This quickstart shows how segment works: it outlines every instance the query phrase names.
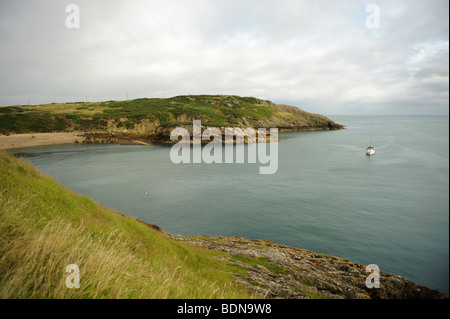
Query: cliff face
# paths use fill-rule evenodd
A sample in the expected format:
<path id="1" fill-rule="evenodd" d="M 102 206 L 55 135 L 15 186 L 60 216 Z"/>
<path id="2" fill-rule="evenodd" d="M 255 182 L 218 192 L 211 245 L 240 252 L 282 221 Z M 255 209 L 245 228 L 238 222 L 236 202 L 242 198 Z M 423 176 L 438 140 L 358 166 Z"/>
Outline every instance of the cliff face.
<path id="1" fill-rule="evenodd" d="M 260 297 L 273 298 L 325 299 L 448 299 L 448 297 L 437 291 L 418 285 L 407 279 L 380 271 L 380 288 L 367 288 L 366 279 L 369 274 L 366 270 L 366 266 L 334 256 L 319 254 L 306 250 L 273 243 L 263 240 L 249 240 L 234 236 L 229 237 L 188 236 L 170 235 L 173 239 L 186 242 L 191 245 L 222 251 L 230 254 L 231 258 L 221 256 L 217 257 L 235 263 L 248 270 L 243 274 L 238 274 L 238 282 L 248 288 L 253 289 Z"/>

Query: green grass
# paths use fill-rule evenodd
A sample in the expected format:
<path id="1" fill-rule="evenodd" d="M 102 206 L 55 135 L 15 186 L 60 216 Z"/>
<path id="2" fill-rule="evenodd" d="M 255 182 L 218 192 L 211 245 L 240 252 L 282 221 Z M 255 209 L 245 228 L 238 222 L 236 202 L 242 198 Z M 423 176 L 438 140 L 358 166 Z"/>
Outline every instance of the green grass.
<path id="1" fill-rule="evenodd" d="M 23 112 L 13 113 L 4 112 L 0 114 L 0 134 L 18 133 L 47 132 L 62 131 L 71 125 L 68 119 L 62 116 L 57 116 L 46 113 L 21 113 Z"/>
<path id="2" fill-rule="evenodd" d="M 139 221 L 124 216 L 99 205 L 89 198 L 75 193 L 58 184 L 55 180 L 40 173 L 31 164 L 0 152 L 0 298 L 249 298 L 254 297 L 250 292 L 232 282 L 236 274 L 243 271 L 239 266 L 218 260 L 215 256 L 221 253 L 191 246 L 172 240 L 166 235 Z M 68 289 L 64 283 L 68 274 L 65 270 L 68 264 L 77 264 L 80 269 L 80 289 Z M 266 266 L 268 261 L 257 261 Z"/>
<path id="3" fill-rule="evenodd" d="M 313 292 L 313 291 L 297 289 L 296 287 L 292 287 L 296 290 L 303 295 L 308 297 L 312 299 L 328 299 L 327 297 L 318 293 Z"/>
<path id="4" fill-rule="evenodd" d="M 0 107 L 0 134 L 61 131 L 71 129 L 87 130 L 95 128 L 102 129 L 106 127 L 106 119 L 120 120 L 125 118 L 121 125 L 127 128 L 131 129 L 144 118 L 153 121 L 159 121 L 161 126 L 167 127 L 180 125 L 190 121 L 182 120 L 183 117 L 189 119 L 194 118 L 202 121 L 202 125 L 217 126 L 235 126 L 239 124 L 238 119 L 244 117 L 251 121 L 284 115 L 273 107 L 271 102 L 251 97 L 212 95 L 198 95 L 194 96 L 180 96 L 169 98 L 142 98 L 124 101 L 89 102 L 89 103 L 78 102 L 56 103 L 29 106 L 29 105 Z"/>
<path id="5" fill-rule="evenodd" d="M 269 262 L 267 257 L 250 258 L 250 257 L 238 255 L 233 255 L 230 257 L 234 260 L 254 266 L 259 265 L 264 267 L 276 274 L 287 274 L 293 272 L 290 270 L 285 268 Z"/>
<path id="6" fill-rule="evenodd" d="M 202 96 L 180 96 L 166 99 L 148 98 L 144 98 L 127 101 L 108 102 L 107 108 L 93 116 L 100 117 L 112 118 L 116 119 L 125 117 L 137 121 L 146 118 L 153 120 L 158 120 L 163 124 L 169 124 L 173 125 L 177 123 L 176 119 L 180 116 L 194 117 L 198 119 L 203 119 L 208 126 L 212 123 L 223 125 L 236 123 L 236 117 L 246 116 L 258 118 L 269 117 L 273 115 L 275 111 L 268 105 L 263 105 L 261 100 L 238 97 L 210 96 L 200 95 Z"/>

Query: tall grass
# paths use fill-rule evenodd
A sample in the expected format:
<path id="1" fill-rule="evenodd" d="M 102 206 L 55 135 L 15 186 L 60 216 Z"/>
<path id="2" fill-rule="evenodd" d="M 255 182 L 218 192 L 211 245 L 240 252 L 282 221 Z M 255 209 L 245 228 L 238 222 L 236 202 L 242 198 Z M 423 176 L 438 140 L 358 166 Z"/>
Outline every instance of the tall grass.
<path id="1" fill-rule="evenodd" d="M 74 193 L 60 185 L 54 180 L 38 172 L 31 164 L 0 152 L 0 298 L 249 298 L 254 296 L 233 282 L 234 273 L 242 270 L 236 266 L 214 258 L 215 252 L 193 247 L 174 241 L 164 234 L 139 221 L 124 216 L 99 205 L 88 198 Z M 66 266 L 70 264 L 77 264 L 80 270 L 80 288 L 66 288 Z"/>

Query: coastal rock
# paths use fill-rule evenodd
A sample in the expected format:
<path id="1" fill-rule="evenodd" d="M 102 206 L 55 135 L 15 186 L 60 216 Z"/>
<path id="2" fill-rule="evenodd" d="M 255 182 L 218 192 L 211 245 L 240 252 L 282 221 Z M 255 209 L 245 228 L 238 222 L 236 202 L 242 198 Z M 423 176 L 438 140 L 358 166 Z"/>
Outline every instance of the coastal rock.
<path id="1" fill-rule="evenodd" d="M 269 298 L 324 299 L 449 299 L 445 295 L 437 291 L 416 284 L 409 280 L 396 275 L 380 272 L 380 288 L 367 288 L 366 279 L 369 274 L 366 270 L 366 266 L 338 257 L 329 255 L 317 254 L 308 250 L 291 247 L 262 240 L 250 240 L 234 236 L 227 237 L 191 236 L 169 235 L 175 240 L 188 242 L 188 244 L 228 253 L 232 258 L 218 257 L 227 262 L 234 263 L 247 270 L 244 274 L 237 274 L 237 282 L 249 289 L 253 290 L 262 297 Z"/>

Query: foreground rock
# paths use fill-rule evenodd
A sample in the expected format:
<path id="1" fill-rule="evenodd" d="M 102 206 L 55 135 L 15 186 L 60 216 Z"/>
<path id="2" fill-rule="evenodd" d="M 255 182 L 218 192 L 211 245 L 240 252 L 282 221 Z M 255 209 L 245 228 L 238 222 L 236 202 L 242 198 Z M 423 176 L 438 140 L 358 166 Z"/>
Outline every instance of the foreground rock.
<path id="1" fill-rule="evenodd" d="M 366 279 L 369 274 L 366 270 L 366 266 L 337 257 L 328 255 L 317 254 L 307 250 L 291 247 L 262 240 L 249 240 L 238 237 L 181 236 L 177 235 L 170 235 L 173 239 L 186 242 L 193 245 L 228 253 L 231 257 L 218 256 L 229 262 L 237 264 L 246 269 L 245 273 L 237 275 L 239 283 L 252 290 L 262 297 L 269 298 L 327 299 L 444 299 L 448 298 L 440 292 L 418 285 L 407 279 L 396 275 L 380 272 L 380 288 L 367 288 Z"/>

